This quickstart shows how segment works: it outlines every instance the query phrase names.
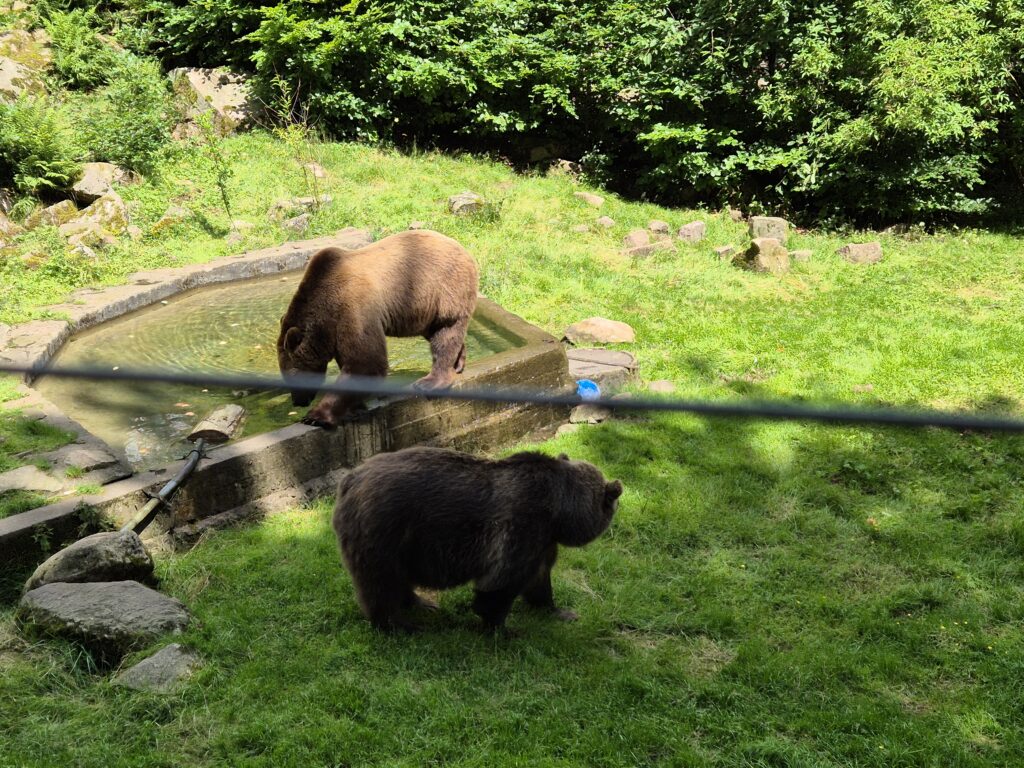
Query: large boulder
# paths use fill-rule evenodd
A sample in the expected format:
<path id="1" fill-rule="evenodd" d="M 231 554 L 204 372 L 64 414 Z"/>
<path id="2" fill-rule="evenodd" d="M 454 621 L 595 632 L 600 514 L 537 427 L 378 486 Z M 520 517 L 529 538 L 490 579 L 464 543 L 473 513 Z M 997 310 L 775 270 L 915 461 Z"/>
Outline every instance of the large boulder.
<path id="1" fill-rule="evenodd" d="M 0 212 L 0 239 L 9 240 L 24 232 L 24 228 L 16 223 L 10 220 L 5 213 Z"/>
<path id="2" fill-rule="evenodd" d="M 25 94 L 39 94 L 45 91 L 43 81 L 38 72 L 6 56 L 0 56 L 0 101 L 12 101 Z"/>
<path id="3" fill-rule="evenodd" d="M 154 565 L 151 557 L 138 535 L 131 531 L 115 531 L 94 534 L 79 540 L 52 556 L 38 567 L 26 583 L 24 591 L 28 592 L 47 584 L 61 582 L 75 583 L 125 581 L 147 581 L 152 577 Z"/>
<path id="4" fill-rule="evenodd" d="M 625 323 L 600 317 L 592 317 L 570 325 L 565 332 L 565 338 L 573 344 L 600 343 L 619 343 L 635 341 L 635 333 L 631 326 Z"/>
<path id="5" fill-rule="evenodd" d="M 42 225 L 57 227 L 79 216 L 79 211 L 73 202 L 69 200 L 63 200 L 48 207 L 36 210 L 25 219 L 26 228 L 32 229 Z"/>
<path id="6" fill-rule="evenodd" d="M 114 183 L 120 184 L 127 183 L 133 180 L 132 175 L 114 164 L 103 162 L 92 162 L 83 164 L 83 173 L 79 180 L 73 185 L 72 190 L 77 200 L 86 203 L 91 203 L 111 191 Z"/>
<path id="7" fill-rule="evenodd" d="M 449 197 L 448 202 L 448 208 L 451 213 L 455 215 L 462 216 L 474 214 L 482 210 L 484 206 L 484 200 L 478 194 L 468 191 L 463 192 Z"/>
<path id="8" fill-rule="evenodd" d="M 706 232 L 706 224 L 702 221 L 695 221 L 678 228 L 677 236 L 681 241 L 689 243 L 697 243 L 704 239 Z"/>
<path id="9" fill-rule="evenodd" d="M 182 632 L 189 624 L 189 615 L 183 603 L 133 581 L 83 583 L 50 583 L 28 592 L 21 599 L 18 615 L 26 630 L 41 634 L 68 637 L 105 652 L 109 649 L 122 653 L 147 644 L 164 634 Z"/>
<path id="10" fill-rule="evenodd" d="M 179 643 L 171 643 L 150 657 L 129 668 L 118 673 L 111 682 L 114 685 L 122 686 L 136 690 L 158 693 L 171 693 L 179 683 L 191 675 L 201 662 L 195 653 L 183 648 Z"/>
<path id="11" fill-rule="evenodd" d="M 605 201 L 603 197 L 592 193 L 584 192 L 575 192 L 574 195 L 577 199 L 593 207 L 598 208 L 602 207 Z"/>
<path id="12" fill-rule="evenodd" d="M 769 272 L 777 274 L 788 271 L 790 267 L 788 251 L 776 238 L 755 238 L 742 257 L 743 265 L 756 272 Z"/>
<path id="13" fill-rule="evenodd" d="M 222 133 L 229 133 L 246 124 L 252 117 L 253 105 L 249 86 L 245 77 L 225 69 L 179 68 L 168 72 L 175 93 L 182 103 L 188 117 L 195 118 L 208 111 L 213 111 L 215 127 Z"/>
<path id="14" fill-rule="evenodd" d="M 875 241 L 867 243 L 849 244 L 845 245 L 838 250 L 839 255 L 852 264 L 873 264 L 882 261 L 882 247 L 880 242 Z"/>
<path id="15" fill-rule="evenodd" d="M 116 192 L 109 190 L 81 212 L 77 217 L 60 225 L 59 230 L 72 246 L 81 244 L 86 246 L 109 245 L 116 241 L 115 236 L 126 232 L 130 223 L 127 206 Z"/>
<path id="16" fill-rule="evenodd" d="M 784 245 L 788 242 L 789 224 L 785 219 L 779 217 L 753 216 L 749 219 L 749 233 L 751 238 L 755 240 L 761 238 L 772 238 L 779 241 L 780 244 Z"/>

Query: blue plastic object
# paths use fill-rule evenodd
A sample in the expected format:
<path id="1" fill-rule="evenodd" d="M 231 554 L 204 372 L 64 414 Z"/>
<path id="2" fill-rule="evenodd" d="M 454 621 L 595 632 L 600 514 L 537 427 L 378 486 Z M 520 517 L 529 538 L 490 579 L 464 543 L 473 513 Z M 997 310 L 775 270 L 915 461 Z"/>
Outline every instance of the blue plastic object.
<path id="1" fill-rule="evenodd" d="M 593 381 L 584 379 L 577 382 L 577 394 L 581 399 L 588 400 L 595 400 L 600 398 L 601 394 L 599 386 Z"/>

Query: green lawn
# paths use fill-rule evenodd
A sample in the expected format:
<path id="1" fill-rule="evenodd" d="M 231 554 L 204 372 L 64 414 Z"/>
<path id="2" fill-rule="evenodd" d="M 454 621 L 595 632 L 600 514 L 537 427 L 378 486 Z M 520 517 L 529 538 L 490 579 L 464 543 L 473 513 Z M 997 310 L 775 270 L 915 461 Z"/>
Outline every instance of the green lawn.
<path id="1" fill-rule="evenodd" d="M 521 635 L 500 641 L 477 634 L 466 588 L 445 594 L 428 631 L 410 638 L 377 636 L 359 615 L 329 527 L 330 500 L 207 539 L 187 554 L 158 558 L 165 589 L 190 605 L 196 621 L 183 640 L 200 650 L 206 665 L 177 695 L 164 698 L 113 689 L 77 649 L 58 642 L 31 642 L 18 635 L 10 607 L 0 609 L 0 765 L 563 766 L 1015 766 L 1024 763 L 1024 530 L 1021 438 L 931 430 L 862 429 L 658 416 L 591 427 L 539 447 L 594 462 L 627 488 L 610 533 L 584 550 L 565 550 L 555 573 L 556 598 L 582 615 L 576 624 L 560 624 L 517 608 L 509 622 Z M 642 377 L 673 380 L 681 397 L 805 398 L 812 401 L 981 408 L 1019 414 L 1024 382 L 1024 240 L 1011 235 L 968 231 L 921 237 L 883 237 L 883 264 L 856 268 L 834 254 L 840 243 L 875 235 L 799 234 L 789 247 L 814 249 L 814 260 L 781 277 L 745 273 L 714 259 L 712 246 L 743 241 L 745 228 L 722 215 L 668 210 L 610 199 L 600 213 L 574 199 L 569 178 L 518 177 L 500 164 L 430 155 L 410 157 L 352 145 L 318 146 L 333 202 L 314 218 L 318 233 L 360 224 L 383 236 L 418 218 L 462 241 L 480 261 L 485 294 L 554 334 L 583 316 L 604 315 L 633 324 Z M 144 226 L 156 220 L 176 194 L 203 216 L 175 230 L 109 254 L 88 274 L 9 271 L 13 284 L 0 323 L 30 318 L 76 283 L 117 280 L 136 268 L 204 260 L 230 252 L 216 190 L 198 164 L 183 158 L 145 186 L 125 190 Z M 296 164 L 266 136 L 232 139 L 234 217 L 260 224 L 240 250 L 281 240 L 263 215 L 275 197 L 304 192 Z M 622 235 L 652 218 L 708 222 L 708 241 L 633 264 L 618 253 Z M 460 221 L 444 214 L 444 199 L 467 188 L 501 204 L 499 217 Z M 577 235 L 571 229 L 606 213 L 619 223 L 611 231 Z"/>

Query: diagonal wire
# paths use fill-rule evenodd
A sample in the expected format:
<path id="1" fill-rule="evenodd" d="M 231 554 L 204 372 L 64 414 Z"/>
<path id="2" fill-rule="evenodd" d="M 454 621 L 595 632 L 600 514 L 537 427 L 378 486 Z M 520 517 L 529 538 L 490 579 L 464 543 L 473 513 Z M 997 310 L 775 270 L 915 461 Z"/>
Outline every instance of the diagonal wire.
<path id="1" fill-rule="evenodd" d="M 391 378 L 347 376 L 333 382 L 324 382 L 321 377 L 307 374 L 284 378 L 254 374 L 221 374 L 152 369 L 103 368 L 0 365 L 0 373 L 21 374 L 33 379 L 44 375 L 67 378 L 102 381 L 130 381 L 261 390 L 287 390 L 386 397 L 413 395 L 433 399 L 561 406 L 589 404 L 615 410 L 689 413 L 703 416 L 905 427 L 935 427 L 948 429 L 1024 433 L 1024 419 L 974 412 L 892 408 L 865 408 L 772 401 L 716 401 L 645 397 L 584 399 L 579 396 L 518 388 L 457 386 L 445 390 L 421 391 L 413 388 L 409 382 L 398 382 Z"/>

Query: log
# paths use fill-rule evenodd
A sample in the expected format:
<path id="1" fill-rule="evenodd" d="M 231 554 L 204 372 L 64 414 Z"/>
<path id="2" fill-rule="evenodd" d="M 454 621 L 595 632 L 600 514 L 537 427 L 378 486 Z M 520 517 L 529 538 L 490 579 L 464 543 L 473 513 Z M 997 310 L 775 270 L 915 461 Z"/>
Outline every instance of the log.
<path id="1" fill-rule="evenodd" d="M 195 441 L 201 438 L 210 443 L 222 443 L 228 441 L 238 429 L 245 414 L 245 409 L 237 404 L 228 404 L 215 410 L 199 423 L 188 436 L 188 440 Z"/>

